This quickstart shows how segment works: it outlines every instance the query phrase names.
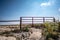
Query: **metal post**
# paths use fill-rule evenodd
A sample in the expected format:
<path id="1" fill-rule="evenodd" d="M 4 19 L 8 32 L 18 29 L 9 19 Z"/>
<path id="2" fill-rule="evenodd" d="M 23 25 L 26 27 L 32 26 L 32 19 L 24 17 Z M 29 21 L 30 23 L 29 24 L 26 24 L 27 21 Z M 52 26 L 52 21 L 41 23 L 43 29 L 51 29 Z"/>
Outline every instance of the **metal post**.
<path id="1" fill-rule="evenodd" d="M 20 17 L 20 30 L 21 32 L 22 21 L 22 17 Z"/>
<path id="2" fill-rule="evenodd" d="M 43 17 L 43 24 L 45 21 L 45 17 Z"/>
<path id="3" fill-rule="evenodd" d="M 32 18 L 32 28 L 33 26 L 33 16 Z"/>
<path id="4" fill-rule="evenodd" d="M 53 18 L 53 22 L 55 22 L 55 18 Z"/>
<path id="5" fill-rule="evenodd" d="M 55 27 L 55 18 L 53 18 L 54 25 Z"/>

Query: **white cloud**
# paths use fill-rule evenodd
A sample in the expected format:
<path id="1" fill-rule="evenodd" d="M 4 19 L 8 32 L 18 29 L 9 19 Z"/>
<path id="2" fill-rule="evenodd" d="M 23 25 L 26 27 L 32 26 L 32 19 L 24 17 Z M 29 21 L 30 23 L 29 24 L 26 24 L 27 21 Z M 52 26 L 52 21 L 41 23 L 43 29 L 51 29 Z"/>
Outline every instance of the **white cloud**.
<path id="1" fill-rule="evenodd" d="M 50 6 L 54 4 L 56 0 L 50 0 L 47 2 L 43 2 L 39 5 L 42 7 L 45 7 Z"/>
<path id="2" fill-rule="evenodd" d="M 43 5 L 45 7 L 46 6 L 50 6 L 52 4 L 49 2 L 44 2 L 46 3 L 42 3 L 40 4 L 41 8 Z"/>

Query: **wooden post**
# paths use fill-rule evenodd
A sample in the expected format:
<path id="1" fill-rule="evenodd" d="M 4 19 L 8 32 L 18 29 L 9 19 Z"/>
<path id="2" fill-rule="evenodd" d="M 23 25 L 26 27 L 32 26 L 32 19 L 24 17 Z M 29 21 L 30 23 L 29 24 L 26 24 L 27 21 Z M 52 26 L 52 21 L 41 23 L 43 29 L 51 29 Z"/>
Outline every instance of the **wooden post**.
<path id="1" fill-rule="evenodd" d="M 33 26 L 33 16 L 32 18 L 32 28 Z"/>
<path id="2" fill-rule="evenodd" d="M 20 17 L 20 30 L 21 32 L 22 21 L 22 17 Z"/>

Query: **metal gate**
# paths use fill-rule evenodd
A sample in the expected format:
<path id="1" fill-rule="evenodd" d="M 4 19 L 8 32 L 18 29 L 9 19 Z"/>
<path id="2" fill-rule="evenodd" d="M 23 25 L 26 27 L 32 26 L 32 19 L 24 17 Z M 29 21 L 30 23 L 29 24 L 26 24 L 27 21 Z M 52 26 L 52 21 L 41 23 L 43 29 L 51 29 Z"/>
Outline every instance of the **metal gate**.
<path id="1" fill-rule="evenodd" d="M 23 23 L 25 22 L 25 24 L 31 23 L 29 24 L 32 24 L 32 28 L 34 24 L 34 22 L 38 23 L 42 22 L 42 23 L 46 22 L 47 19 L 47 21 L 52 20 L 50 21 L 55 22 L 55 18 L 53 17 L 20 17 L 20 30 L 21 28 Z M 37 21 L 36 22 L 36 20 L 37 20 Z M 27 23 L 27 22 L 28 22 L 28 23 Z"/>

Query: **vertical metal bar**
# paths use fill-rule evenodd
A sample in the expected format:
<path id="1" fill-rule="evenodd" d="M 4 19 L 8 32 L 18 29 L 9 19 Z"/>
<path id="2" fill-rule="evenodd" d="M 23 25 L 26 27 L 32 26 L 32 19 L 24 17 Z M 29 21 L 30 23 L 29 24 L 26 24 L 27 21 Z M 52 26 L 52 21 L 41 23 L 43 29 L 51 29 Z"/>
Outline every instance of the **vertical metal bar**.
<path id="1" fill-rule="evenodd" d="M 22 21 L 22 17 L 20 17 L 20 30 L 21 32 Z"/>
<path id="2" fill-rule="evenodd" d="M 45 17 L 43 17 L 43 24 L 45 21 Z"/>
<path id="3" fill-rule="evenodd" d="M 32 18 L 32 28 L 33 26 L 33 16 Z"/>
<path id="4" fill-rule="evenodd" d="M 53 17 L 54 27 L 55 25 L 55 18 Z"/>
<path id="5" fill-rule="evenodd" d="M 55 22 L 55 18 L 53 18 L 53 22 Z"/>

